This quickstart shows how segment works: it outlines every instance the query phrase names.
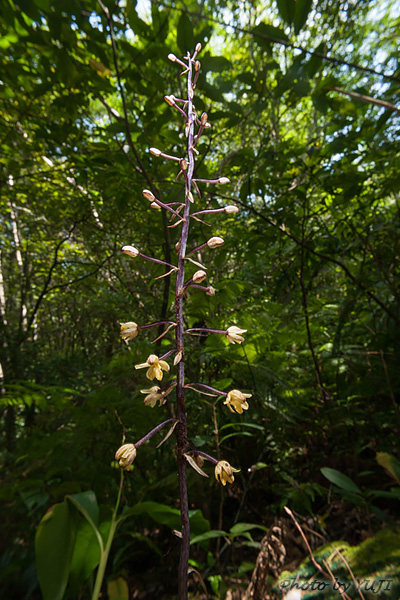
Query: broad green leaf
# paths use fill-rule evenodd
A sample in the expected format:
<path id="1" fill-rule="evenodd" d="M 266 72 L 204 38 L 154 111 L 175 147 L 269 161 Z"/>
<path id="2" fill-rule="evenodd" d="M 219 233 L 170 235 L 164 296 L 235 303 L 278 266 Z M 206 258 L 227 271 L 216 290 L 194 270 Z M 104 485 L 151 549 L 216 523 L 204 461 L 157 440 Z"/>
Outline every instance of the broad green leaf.
<path id="1" fill-rule="evenodd" d="M 194 50 L 195 43 L 192 23 L 188 16 L 184 13 L 182 13 L 179 19 L 177 27 L 177 44 L 184 57 L 189 51 L 191 55 Z"/>
<path id="2" fill-rule="evenodd" d="M 143 514 L 147 514 L 155 521 L 171 528 L 172 529 L 180 530 L 181 524 L 180 512 L 178 509 L 170 507 L 166 505 L 151 501 L 147 501 L 138 504 L 124 511 L 121 516 L 122 519 Z M 196 510 L 189 511 L 190 527 L 193 533 L 200 533 L 209 529 L 209 523 L 203 516 L 200 510 L 196 509 Z"/>
<path id="3" fill-rule="evenodd" d="M 400 465 L 394 456 L 388 453 L 384 452 L 378 452 L 376 455 L 376 459 L 379 465 L 383 467 L 392 478 L 396 480 L 400 486 Z"/>
<path id="4" fill-rule="evenodd" d="M 307 20 L 309 14 L 312 7 L 313 0 L 294 0 L 295 7 L 294 8 L 294 16 L 293 21 L 295 33 L 299 33 L 305 24 Z"/>
<path id="5" fill-rule="evenodd" d="M 76 540 L 70 568 L 69 584 L 73 593 L 78 594 L 80 586 L 86 581 L 94 570 L 98 565 L 100 561 L 100 548 L 97 537 L 92 527 L 87 520 L 81 517 L 78 522 Z"/>
<path id="6" fill-rule="evenodd" d="M 359 487 L 346 475 L 335 469 L 325 467 L 321 469 L 322 474 L 332 483 L 333 483 L 345 491 L 357 494 L 362 495 L 363 493 Z"/>
<path id="7" fill-rule="evenodd" d="M 277 0 L 277 5 L 279 13 L 282 19 L 290 26 L 293 22 L 294 6 L 295 0 Z"/>
<path id="8" fill-rule="evenodd" d="M 98 523 L 99 513 L 99 509 L 95 493 L 92 491 L 88 491 L 80 493 L 71 495 L 66 498 L 71 499 L 77 507 L 85 517 L 85 512 L 89 515 L 96 527 Z"/>
<path id="9" fill-rule="evenodd" d="M 248 523 L 236 523 L 230 530 L 230 534 L 239 535 L 243 533 L 247 532 L 255 528 L 263 529 L 266 533 L 268 530 L 268 528 L 261 525 Z"/>
<path id="10" fill-rule="evenodd" d="M 51 507 L 39 524 L 35 539 L 36 563 L 39 582 L 44 600 L 62 600 L 67 585 L 74 548 L 76 535 L 76 520 L 77 512 L 67 501 Z"/>
<path id="11" fill-rule="evenodd" d="M 201 62 L 202 66 L 202 71 L 207 72 L 205 71 L 219 72 L 224 71 L 229 72 L 232 68 L 232 63 L 226 57 L 222 56 L 212 56 L 208 55 L 203 58 Z"/>
<path id="12" fill-rule="evenodd" d="M 255 27 L 253 30 L 256 42 L 263 46 L 267 45 L 268 46 L 275 40 L 288 41 L 288 37 L 282 29 L 273 26 L 266 23 L 261 23 Z"/>
<path id="13" fill-rule="evenodd" d="M 108 582 L 107 587 L 107 591 L 109 600 L 129 600 L 129 590 L 127 582 L 124 578 L 120 577 L 119 578 Z"/>
<path id="14" fill-rule="evenodd" d="M 219 530 L 211 530 L 206 532 L 199 535 L 193 537 L 190 542 L 192 544 L 199 543 L 207 540 L 216 538 L 220 537 L 224 537 L 228 535 L 225 531 Z"/>

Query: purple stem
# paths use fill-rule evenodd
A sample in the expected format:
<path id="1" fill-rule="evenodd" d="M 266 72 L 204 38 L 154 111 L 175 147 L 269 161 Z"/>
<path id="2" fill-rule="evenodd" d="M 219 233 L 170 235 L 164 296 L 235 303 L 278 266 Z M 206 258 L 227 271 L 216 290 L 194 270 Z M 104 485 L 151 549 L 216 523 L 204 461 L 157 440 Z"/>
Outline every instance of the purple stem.
<path id="1" fill-rule="evenodd" d="M 179 600 L 188 600 L 188 566 L 190 547 L 190 534 L 189 511 L 186 472 L 186 459 L 184 455 L 188 445 L 184 382 L 184 335 L 183 312 L 183 296 L 180 291 L 184 288 L 185 266 L 185 258 L 189 227 L 190 201 L 191 185 L 194 169 L 194 156 L 193 147 L 195 115 L 193 111 L 192 94 L 192 63 L 189 56 L 187 79 L 187 115 L 189 126 L 187 145 L 188 151 L 188 169 L 184 171 L 185 187 L 185 202 L 178 263 L 179 270 L 177 275 L 175 308 L 176 312 L 176 346 L 177 352 L 182 352 L 182 358 L 177 367 L 177 386 L 176 390 L 178 423 L 177 430 L 178 471 L 180 496 L 181 530 L 182 535 L 178 577 L 178 594 Z"/>
<path id="2" fill-rule="evenodd" d="M 220 208 L 216 209 L 207 209 L 193 213 L 191 215 L 192 217 L 201 214 L 220 213 L 225 211 L 225 209 L 223 208 Z"/>
<path id="3" fill-rule="evenodd" d="M 160 357 L 159 356 L 159 360 L 163 360 L 167 358 L 172 355 L 172 354 L 176 352 L 176 349 L 174 348 L 171 350 L 170 350 Z"/>
<path id="4" fill-rule="evenodd" d="M 181 219 L 182 218 L 177 211 L 170 207 L 170 205 L 164 203 L 155 197 L 154 198 L 152 201 L 162 208 L 163 208 L 169 211 Z"/>
<path id="5" fill-rule="evenodd" d="M 145 255 L 140 252 L 139 252 L 138 256 L 139 256 L 145 259 L 156 263 L 161 264 L 168 266 L 173 269 L 177 270 L 177 267 L 165 261 L 151 257 Z"/>
<path id="6" fill-rule="evenodd" d="M 194 382 L 195 383 L 190 383 L 185 386 L 186 387 L 192 386 L 193 387 L 199 387 L 203 388 L 208 391 L 217 393 L 219 395 L 227 396 L 227 393 L 212 387 L 205 384 Z"/>
<path id="7" fill-rule="evenodd" d="M 168 423 L 175 421 L 177 420 L 173 418 L 169 419 L 164 421 L 158 425 L 137 442 L 134 445 L 136 448 L 145 443 L 163 427 Z"/>
<path id="8" fill-rule="evenodd" d="M 146 329 L 161 325 L 168 324 L 175 324 L 175 322 L 171 321 L 158 321 L 160 322 L 155 322 L 150 324 L 137 326 L 139 330 Z"/>
<path id="9" fill-rule="evenodd" d="M 226 330 L 211 329 L 205 328 L 191 328 L 184 331 L 185 335 L 187 333 L 197 332 L 208 333 L 221 334 L 225 334 L 226 332 Z"/>
<path id="10" fill-rule="evenodd" d="M 207 247 L 207 242 L 204 243 L 188 252 L 186 255 L 187 256 L 191 254 L 204 248 L 205 247 Z"/>
<path id="11" fill-rule="evenodd" d="M 214 464 L 218 464 L 219 461 L 206 453 L 198 450 L 197 449 L 192 452 L 194 452 L 198 455 L 199 455 L 205 458 Z"/>

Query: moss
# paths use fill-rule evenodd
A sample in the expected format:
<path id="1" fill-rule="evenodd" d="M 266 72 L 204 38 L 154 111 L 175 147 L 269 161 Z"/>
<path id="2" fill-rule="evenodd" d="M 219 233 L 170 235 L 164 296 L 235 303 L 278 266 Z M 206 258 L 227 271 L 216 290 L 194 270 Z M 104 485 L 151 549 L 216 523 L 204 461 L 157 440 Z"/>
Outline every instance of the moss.
<path id="1" fill-rule="evenodd" d="M 297 571 L 291 573 L 286 571 L 281 574 L 279 582 L 273 589 L 278 592 L 280 586 L 285 593 L 296 586 L 303 590 L 302 600 L 336 600 L 340 598 L 339 583 L 351 598 L 359 597 L 355 584 L 344 560 L 349 564 L 354 577 L 359 584 L 366 600 L 378 599 L 391 600 L 397 600 L 400 596 L 400 533 L 387 529 L 379 532 L 374 536 L 353 547 L 342 541 L 338 541 L 322 546 L 314 552 L 315 559 L 325 572 L 331 571 L 335 578 L 335 582 L 330 581 L 317 569 L 309 558 L 303 561 Z"/>

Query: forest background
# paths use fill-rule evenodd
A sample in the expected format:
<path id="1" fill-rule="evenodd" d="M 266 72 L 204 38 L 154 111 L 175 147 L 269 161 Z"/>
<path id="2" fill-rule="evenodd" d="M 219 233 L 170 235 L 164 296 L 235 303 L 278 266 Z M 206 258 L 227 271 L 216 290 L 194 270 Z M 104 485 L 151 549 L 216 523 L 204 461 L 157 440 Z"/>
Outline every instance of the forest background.
<path id="1" fill-rule="evenodd" d="M 169 201 L 180 198 L 183 191 L 170 166 L 149 154 L 151 145 L 173 154 L 182 151 L 181 123 L 162 99 L 182 86 L 176 67 L 166 59 L 170 51 L 182 57 L 200 41 L 203 47 L 195 108 L 207 112 L 212 126 L 199 144 L 198 177 L 228 176 L 232 183 L 204 195 L 200 208 L 237 204 L 238 215 L 210 216 L 211 228 L 198 221 L 192 228 L 193 247 L 216 235 L 224 237 L 225 245 L 209 257 L 208 282 L 216 288 L 215 296 L 191 294 L 186 311 L 187 327 L 227 327 L 234 323 L 247 330 L 245 345 L 234 346 L 217 336 L 192 339 L 186 367 L 190 378 L 225 389 L 232 385 L 253 395 L 247 413 L 233 416 L 220 400 L 189 394 L 189 427 L 199 447 L 215 451 L 240 470 L 233 485 L 221 492 L 215 481 L 189 472 L 189 499 L 199 518 L 203 537 L 193 544 L 192 563 L 202 574 L 210 594 L 223 598 L 227 587 L 247 586 L 265 530 L 282 517 L 285 504 L 322 538 L 356 544 L 386 528 L 398 532 L 400 415 L 399 156 L 399 15 L 391 1 L 289 0 L 241 2 L 221 0 L 151 3 L 103 0 L 112 17 L 113 46 L 106 13 L 96 0 L 5 0 L 1 1 L 0 242 L 1 490 L 1 588 L 8 599 L 39 598 L 33 542 L 38 524 L 49 507 L 70 495 L 93 490 L 104 517 L 115 503 L 120 477 L 112 459 L 125 431 L 131 441 L 143 436 L 169 409 L 143 406 L 142 381 L 132 367 L 155 349 L 143 334 L 128 346 L 119 337 L 119 322 L 131 320 L 141 324 L 170 318 L 174 294 L 168 278 L 154 281 L 163 268 L 121 256 L 122 244 L 133 244 L 146 254 L 172 262 L 177 234 L 163 213 L 151 210 L 140 192 L 151 184 Z M 179 542 L 170 535 L 179 496 L 172 440 L 157 450 L 152 442 L 143 446 L 133 471 L 124 478 L 123 505 L 148 507 L 125 521 L 116 536 L 106 574 L 108 582 L 120 577 L 143 598 L 174 597 Z M 87 584 L 67 589 L 65 598 L 84 598 Z M 308 555 L 300 538 L 297 559 Z M 166 512 L 157 518 L 156 503 Z"/>

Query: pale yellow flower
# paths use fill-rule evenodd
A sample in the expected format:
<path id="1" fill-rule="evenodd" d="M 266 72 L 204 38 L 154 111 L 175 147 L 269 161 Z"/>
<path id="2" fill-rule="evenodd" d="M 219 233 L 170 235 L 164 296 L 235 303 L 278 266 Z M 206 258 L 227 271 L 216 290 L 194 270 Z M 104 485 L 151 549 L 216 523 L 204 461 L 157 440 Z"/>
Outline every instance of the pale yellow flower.
<path id="1" fill-rule="evenodd" d="M 135 338 L 138 334 L 139 333 L 139 329 L 136 323 L 132 322 L 127 322 L 125 323 L 120 323 L 120 337 L 125 340 L 128 341 Z"/>
<path id="2" fill-rule="evenodd" d="M 124 469 L 128 469 L 134 460 L 136 456 L 136 449 L 133 443 L 125 444 L 118 449 L 115 455 L 115 459 L 119 461 L 119 465 Z"/>
<path id="3" fill-rule="evenodd" d="M 149 389 L 139 390 L 143 393 L 147 395 L 144 400 L 144 404 L 150 406 L 154 408 L 158 400 L 159 402 L 159 407 L 166 403 L 168 396 L 174 388 L 176 386 L 176 382 L 172 382 L 162 389 L 158 386 L 154 386 Z"/>
<path id="4" fill-rule="evenodd" d="M 224 404 L 227 405 L 231 412 L 236 412 L 242 415 L 243 411 L 249 409 L 249 405 L 245 398 L 249 398 L 253 395 L 242 393 L 241 391 L 234 389 L 228 393 Z"/>
<path id="5" fill-rule="evenodd" d="M 224 487 L 228 481 L 228 483 L 233 483 L 234 479 L 233 473 L 241 471 L 234 468 L 226 461 L 223 460 L 218 462 L 215 468 L 215 476 L 216 480 L 221 482 Z"/>
<path id="6" fill-rule="evenodd" d="M 241 334 L 242 334 L 248 331 L 235 326 L 231 326 L 226 330 L 225 335 L 228 340 L 232 343 L 241 343 L 245 340 L 244 339 Z"/>
<path id="7" fill-rule="evenodd" d="M 147 373 L 146 371 L 146 376 L 149 380 L 153 380 L 155 378 L 159 381 L 161 381 L 163 377 L 163 370 L 168 372 L 170 369 L 168 363 L 163 360 L 159 360 L 159 359 L 156 355 L 152 354 L 148 358 L 146 363 L 135 365 L 135 369 L 148 368 Z"/>
<path id="8" fill-rule="evenodd" d="M 150 406 L 154 408 L 157 402 L 160 401 L 160 407 L 166 400 L 161 392 L 161 388 L 158 386 L 154 386 L 149 389 L 140 390 L 140 393 L 147 394 L 144 400 L 144 404 Z"/>

